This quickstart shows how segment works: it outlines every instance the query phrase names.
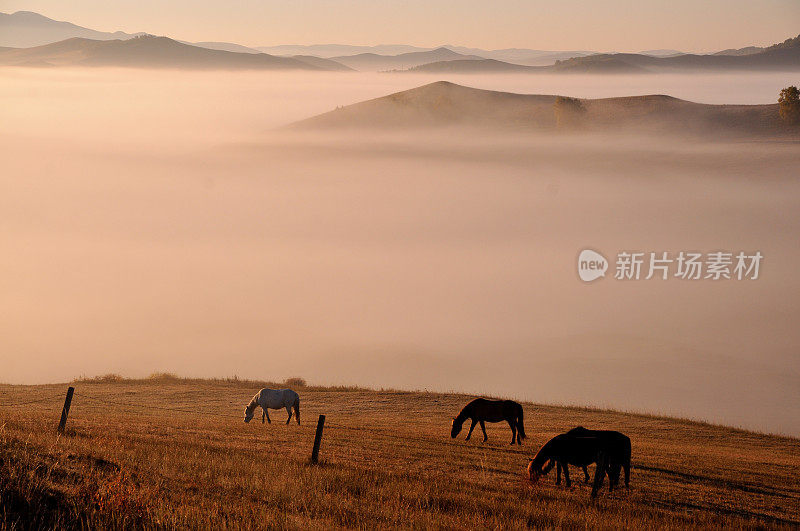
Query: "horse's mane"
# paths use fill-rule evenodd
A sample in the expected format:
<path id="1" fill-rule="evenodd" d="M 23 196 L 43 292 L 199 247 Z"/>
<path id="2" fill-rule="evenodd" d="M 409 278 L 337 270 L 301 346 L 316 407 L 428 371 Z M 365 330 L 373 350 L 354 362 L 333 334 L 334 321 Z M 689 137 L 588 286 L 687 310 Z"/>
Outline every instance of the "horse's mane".
<path id="1" fill-rule="evenodd" d="M 463 422 L 469 415 L 469 410 L 472 409 L 472 403 L 475 401 L 471 401 L 471 402 L 467 404 L 463 407 L 459 413 L 456 418 L 456 420 Z"/>
<path id="2" fill-rule="evenodd" d="M 547 445 L 548 444 L 545 444 L 539 449 L 532 459 L 532 461 L 537 462 L 537 461 L 540 457 L 540 453 L 541 455 Z"/>
<path id="3" fill-rule="evenodd" d="M 247 411 L 252 411 L 257 405 L 258 407 L 258 399 L 260 396 L 260 391 L 253 396 L 253 397 L 251 401 L 248 405 L 247 407 Z"/>
<path id="4" fill-rule="evenodd" d="M 541 447 L 533 457 L 532 462 L 537 464 L 540 468 L 541 466 L 550 457 L 546 455 L 545 456 L 545 452 L 550 450 L 553 441 L 551 439 Z"/>

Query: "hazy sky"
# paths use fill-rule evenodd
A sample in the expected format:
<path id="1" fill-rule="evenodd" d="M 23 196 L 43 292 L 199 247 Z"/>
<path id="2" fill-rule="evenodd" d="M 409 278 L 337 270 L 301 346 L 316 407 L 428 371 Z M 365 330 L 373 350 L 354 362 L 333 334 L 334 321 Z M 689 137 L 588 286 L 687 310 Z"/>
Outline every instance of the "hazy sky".
<path id="1" fill-rule="evenodd" d="M 730 47 L 770 44 L 797 35 L 800 30 L 800 0 L 509 0 L 491 1 L 405 0 L 137 0 L 48 0 L 0 1 L 0 11 L 30 10 L 58 19 L 101 30 L 143 31 L 195 41 L 206 40 L 231 41 L 247 45 L 334 43 L 363 44 L 399 43 L 426 46 L 449 44 L 491 48 L 518 47 L 542 49 L 586 49 L 606 51 L 637 51 L 646 49 L 671 48 L 689 51 L 710 51 Z"/>

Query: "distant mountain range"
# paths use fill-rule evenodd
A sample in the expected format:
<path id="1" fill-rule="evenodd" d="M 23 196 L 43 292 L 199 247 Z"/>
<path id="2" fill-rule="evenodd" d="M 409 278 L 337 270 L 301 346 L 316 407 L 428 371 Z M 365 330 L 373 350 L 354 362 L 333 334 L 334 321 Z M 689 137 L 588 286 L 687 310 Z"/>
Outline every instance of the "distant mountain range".
<path id="1" fill-rule="evenodd" d="M 734 49 L 728 49 L 717 52 L 713 55 L 729 55 L 734 56 L 749 55 L 763 51 L 766 48 L 753 46 L 749 46 L 744 48 Z"/>
<path id="2" fill-rule="evenodd" d="M 532 73 L 598 73 L 602 74 L 619 73 L 637 73 L 646 72 L 645 68 L 621 60 L 614 55 L 601 54 L 590 56 L 580 57 L 558 62 L 548 66 L 525 66 L 491 59 L 442 61 L 425 64 L 409 69 L 408 72 L 427 73 L 499 73 L 503 72 Z"/>
<path id="3" fill-rule="evenodd" d="M 657 49 L 655 50 L 650 50 L 640 51 L 639 53 L 643 55 L 647 55 L 655 57 L 666 57 L 680 55 L 686 53 L 681 51 L 672 49 Z"/>
<path id="4" fill-rule="evenodd" d="M 705 55 L 685 54 L 663 56 L 659 57 L 641 54 L 618 53 L 614 54 L 597 54 L 567 59 L 548 66 L 526 66 L 489 59 L 439 61 L 413 67 L 408 71 L 432 73 L 467 73 L 520 72 L 543 73 L 639 73 L 650 72 L 752 70 L 750 71 L 775 70 L 800 71 L 800 35 L 799 37 L 750 53 L 732 53 Z"/>
<path id="5" fill-rule="evenodd" d="M 347 69 L 342 65 L 325 59 L 315 58 L 296 58 L 278 57 L 262 53 L 250 54 L 208 49 L 184 44 L 166 37 L 144 35 L 125 40 L 96 40 L 81 38 L 73 38 L 50 44 L 29 48 L 0 48 L 0 65 L 13 66 L 105 66 L 151 68 L 230 69 L 333 70 Z"/>
<path id="6" fill-rule="evenodd" d="M 340 108 L 291 125 L 293 129 L 335 128 L 380 129 L 447 127 L 484 127 L 518 130 L 554 130 L 558 128 L 555 107 L 557 96 L 517 94 L 477 89 L 442 81 Z M 722 135 L 774 136 L 798 137 L 797 131 L 785 126 L 778 115 L 778 105 L 711 105 L 694 103 L 663 95 L 579 100 L 585 110 L 580 116 L 578 129 L 661 134 L 699 135 L 712 134 L 716 138 Z"/>
<path id="7" fill-rule="evenodd" d="M 75 37 L 99 40 L 128 39 L 143 33 L 131 34 L 119 31 L 115 32 L 103 32 L 86 28 L 67 22 L 53 20 L 37 13 L 26 11 L 19 11 L 12 14 L 0 13 L 0 47 L 9 47 L 24 48 L 48 44 Z"/>
<path id="8" fill-rule="evenodd" d="M 476 56 L 480 58 L 491 59 L 527 66 L 541 66 L 550 65 L 559 60 L 596 54 L 601 52 L 583 50 L 561 51 L 514 48 L 491 50 L 452 45 L 447 44 L 431 48 L 418 47 L 405 45 L 390 45 L 360 46 L 332 44 L 328 45 L 284 45 L 264 47 L 257 47 L 258 50 L 275 55 L 283 55 L 306 54 L 339 60 L 343 57 L 364 54 L 372 54 L 382 56 L 393 56 L 418 52 L 428 52 L 443 48 L 465 56 Z M 681 54 L 682 52 L 675 50 L 653 50 L 640 52 L 646 55 L 661 56 Z M 383 64 L 378 64 L 385 69 L 396 69 L 398 65 L 389 63 Z"/>
<path id="9" fill-rule="evenodd" d="M 318 45 L 288 45 L 249 47 L 234 43 L 209 41 L 193 42 L 178 40 L 183 43 L 210 49 L 240 53 L 266 53 L 272 55 L 291 57 L 295 56 L 329 58 L 356 57 L 349 61 L 350 67 L 359 70 L 383 70 L 408 68 L 422 64 L 447 59 L 438 50 L 446 49 L 467 59 L 475 57 L 494 59 L 524 65 L 548 65 L 560 60 L 598 53 L 590 51 L 555 51 L 520 49 L 487 50 L 454 46 L 449 45 L 431 48 L 397 44 L 365 46 L 334 44 Z M 24 48 L 49 44 L 75 37 L 97 40 L 129 39 L 147 33 L 104 32 L 86 28 L 67 22 L 57 21 L 33 12 L 21 11 L 11 14 L 0 13 L 0 47 Z M 418 53 L 436 52 L 429 57 L 423 56 L 418 60 L 413 57 L 394 59 L 398 55 Z"/>
<path id="10" fill-rule="evenodd" d="M 421 51 L 404 53 L 396 55 L 382 55 L 371 53 L 366 53 L 349 56 L 336 56 L 331 59 L 355 70 L 366 71 L 380 71 L 396 69 L 402 70 L 428 63 L 440 61 L 467 60 L 473 59 L 484 60 L 478 56 L 461 54 L 446 48 L 442 47 L 428 51 Z"/>
<path id="11" fill-rule="evenodd" d="M 435 48 L 429 48 L 407 45 L 393 45 L 395 44 L 370 46 L 356 45 L 330 44 L 322 44 L 318 45 L 288 45 L 262 46 L 256 47 L 259 51 L 275 55 L 289 56 L 294 55 L 311 55 L 324 58 L 331 58 L 339 56 L 347 56 L 367 53 L 371 53 L 381 55 L 396 55 L 404 53 L 421 52 L 429 51 Z"/>
<path id="12" fill-rule="evenodd" d="M 446 49 L 466 57 L 475 56 L 482 58 L 493 59 L 524 65 L 535 66 L 553 64 L 556 60 L 560 60 L 594 54 L 599 52 L 587 51 L 554 51 L 512 48 L 508 49 L 490 50 L 450 45 L 443 45 L 436 47 L 428 48 L 404 45 L 392 45 L 358 46 L 333 44 L 329 45 L 283 45 L 256 48 L 263 52 L 279 55 L 307 54 L 339 60 L 343 57 L 368 54 L 383 56 L 393 56 L 418 52 L 430 52 L 439 49 Z M 401 68 L 401 65 L 387 61 L 383 62 L 376 60 L 375 64 L 378 70 Z M 417 65 L 415 60 L 406 67 L 411 67 Z M 365 69 L 367 61 L 358 66 Z"/>
<path id="13" fill-rule="evenodd" d="M 0 65 L 52 66 L 83 65 L 194 68 L 293 68 L 307 70 L 411 71 L 429 73 L 531 72 L 574 73 L 629 73 L 655 71 L 800 70 L 800 37 L 768 47 L 751 47 L 724 50 L 710 55 L 685 54 L 676 50 L 650 50 L 638 53 L 599 53 L 585 50 L 553 51 L 515 48 L 492 50 L 454 46 L 443 46 L 431 49 L 405 45 L 356 46 L 348 45 L 286 45 L 266 47 L 250 47 L 228 42 L 190 42 L 173 40 L 166 37 L 153 37 L 143 33 L 105 32 L 89 29 L 67 22 L 53 20 L 33 12 L 20 11 L 12 14 L 0 13 Z"/>
<path id="14" fill-rule="evenodd" d="M 760 47 L 752 46 L 736 49 L 728 49 L 717 52 L 713 55 L 730 55 L 734 56 L 751 55 L 772 49 L 777 49 L 797 47 L 800 40 L 800 35 L 796 38 L 787 40 L 781 43 L 775 44 L 769 47 Z"/>
<path id="15" fill-rule="evenodd" d="M 540 72 L 544 67 L 540 67 L 528 66 L 510 63 L 493 59 L 479 59 L 450 60 L 428 63 L 413 67 L 407 70 L 408 72 L 427 73 L 490 73 L 513 72 Z"/>
<path id="16" fill-rule="evenodd" d="M 69 22 L 54 20 L 34 12 L 24 11 L 19 11 L 12 14 L 0 13 L 0 47 L 26 48 L 50 44 L 72 38 L 82 38 L 96 40 L 124 40 L 148 34 L 143 32 L 133 33 L 126 33 L 121 31 L 111 32 L 99 31 L 79 26 Z M 177 41 L 183 43 L 211 49 L 241 53 L 263 53 L 259 50 L 232 43 L 220 42 L 204 42 L 194 43 L 183 41 Z"/>
<path id="17" fill-rule="evenodd" d="M 686 54 L 664 57 L 655 57 L 639 54 L 603 54 L 571 59 L 557 63 L 550 68 L 554 70 L 587 71 L 601 71 L 611 69 L 619 71 L 710 71 L 741 70 L 800 70 L 800 35 L 799 37 L 750 53 L 731 53 L 706 55 Z"/>

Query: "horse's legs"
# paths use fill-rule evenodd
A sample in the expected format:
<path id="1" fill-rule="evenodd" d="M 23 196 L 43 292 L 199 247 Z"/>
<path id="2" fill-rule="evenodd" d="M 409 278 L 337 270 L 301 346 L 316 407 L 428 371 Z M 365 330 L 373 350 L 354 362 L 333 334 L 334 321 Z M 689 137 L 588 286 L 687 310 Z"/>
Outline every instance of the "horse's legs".
<path id="1" fill-rule="evenodd" d="M 286 422 L 287 426 L 289 424 L 292 417 L 292 411 L 291 406 L 287 406 L 286 409 L 289 416 Z"/>
<path id="2" fill-rule="evenodd" d="M 473 431 L 473 430 L 477 423 L 477 420 L 473 419 L 467 436 L 465 440 L 469 440 Z"/>
<path id="3" fill-rule="evenodd" d="M 265 414 L 266 410 L 264 409 L 262 409 L 262 425 L 265 421 Z"/>
<path id="4" fill-rule="evenodd" d="M 609 482 L 609 492 L 613 492 L 614 487 L 615 483 L 615 465 L 609 463 L 607 467 L 607 474 Z M 618 474 L 618 469 L 616 471 Z"/>
<path id="5" fill-rule="evenodd" d="M 563 469 L 566 487 L 569 488 L 571 487 L 571 481 L 569 475 L 568 467 L 568 463 L 562 460 L 558 462 Z"/>
<path id="6" fill-rule="evenodd" d="M 560 485 L 561 481 L 561 463 L 557 461 L 556 467 L 557 471 L 556 478 L 556 485 Z"/>
<path id="7" fill-rule="evenodd" d="M 271 420 L 269 414 L 268 415 L 268 410 L 267 408 L 263 408 L 264 415 L 266 418 L 267 422 L 271 424 Z M 262 417 L 262 421 L 263 423 L 263 419 Z"/>
<path id="8" fill-rule="evenodd" d="M 590 479 L 590 476 L 588 472 L 587 466 L 583 466 L 582 468 L 585 476 L 585 483 L 588 484 Z"/>
<path id="9" fill-rule="evenodd" d="M 482 420 L 481 419 L 480 424 L 483 434 L 484 437 L 483 442 L 486 442 L 488 439 L 485 427 L 484 421 Z"/>
<path id="10" fill-rule="evenodd" d="M 512 420 L 507 420 L 508 423 L 512 431 L 512 434 L 511 445 L 514 445 L 517 440 L 517 430 L 515 424 Z"/>
<path id="11" fill-rule="evenodd" d="M 614 488 L 619 484 L 619 480 L 621 467 L 620 463 L 615 462 L 611 464 L 610 463 L 608 468 L 609 482 L 609 491 L 613 491 Z"/>
<path id="12" fill-rule="evenodd" d="M 598 456 L 597 463 L 591 496 L 593 498 L 597 496 L 597 491 L 601 488 L 604 478 L 608 464 L 607 456 L 602 451 Z"/>

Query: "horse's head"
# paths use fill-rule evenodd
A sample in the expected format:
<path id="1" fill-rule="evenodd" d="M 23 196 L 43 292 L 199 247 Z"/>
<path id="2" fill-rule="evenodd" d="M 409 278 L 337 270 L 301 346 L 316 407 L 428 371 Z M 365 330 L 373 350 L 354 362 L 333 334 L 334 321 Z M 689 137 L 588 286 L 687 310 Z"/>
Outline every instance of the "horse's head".
<path id="1" fill-rule="evenodd" d="M 250 408 L 248 405 L 245 410 L 245 414 L 244 421 L 245 423 L 249 423 L 252 419 L 254 415 L 254 409 L 256 408 Z"/>
<path id="2" fill-rule="evenodd" d="M 532 483 L 536 483 L 542 476 L 547 474 L 554 466 L 554 462 L 552 459 L 548 461 L 546 466 L 544 466 L 546 459 L 542 459 L 539 454 L 530 460 L 527 469 L 529 479 Z"/>
<path id="3" fill-rule="evenodd" d="M 536 466 L 533 459 L 528 462 L 527 471 L 529 476 L 529 480 L 533 483 L 537 483 L 541 475 L 541 469 Z"/>
<path id="4" fill-rule="evenodd" d="M 456 438 L 457 436 L 460 432 L 462 428 L 463 424 L 464 423 L 457 418 L 453 418 L 452 422 L 451 431 L 451 438 Z"/>

